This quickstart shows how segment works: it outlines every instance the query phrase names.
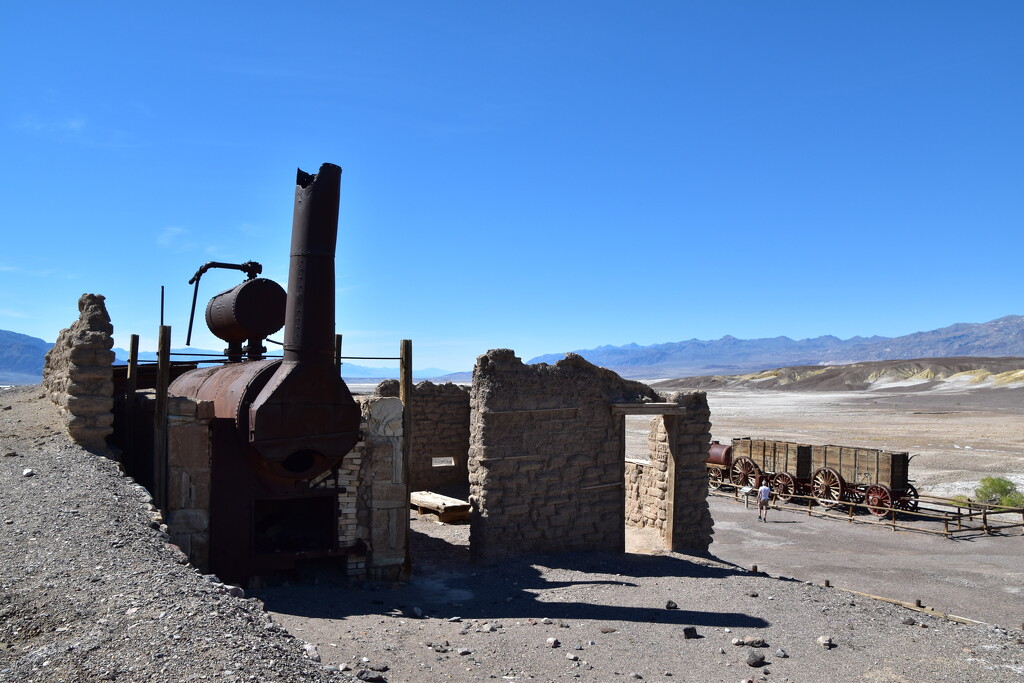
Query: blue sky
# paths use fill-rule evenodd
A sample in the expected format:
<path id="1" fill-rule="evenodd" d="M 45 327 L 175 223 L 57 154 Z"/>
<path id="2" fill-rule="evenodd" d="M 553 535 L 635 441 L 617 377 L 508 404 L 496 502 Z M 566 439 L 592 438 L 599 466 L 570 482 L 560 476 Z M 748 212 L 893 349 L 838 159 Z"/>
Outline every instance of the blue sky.
<path id="1" fill-rule="evenodd" d="M 523 357 L 626 342 L 649 344 L 694 338 L 901 334 L 1023 313 L 1020 264 L 1024 243 L 1024 2 L 679 2 L 335 2 L 230 4 L 226 3 L 4 3 L 0 9 L 0 225 L 0 328 L 51 340 L 77 316 L 76 300 L 84 291 L 105 294 L 120 347 L 136 332 L 144 349 L 155 349 L 162 284 L 175 347 L 184 343 L 191 292 L 187 281 L 204 261 L 260 261 L 267 276 L 286 284 L 295 168 L 314 172 L 325 160 L 343 167 L 337 271 L 337 323 L 349 355 L 396 356 L 400 339 L 412 338 L 417 366 L 466 371 L 489 348 L 509 347 Z M 213 271 L 203 279 L 200 302 L 240 281 L 235 271 Z M 223 348 L 200 324 L 193 346 Z"/>

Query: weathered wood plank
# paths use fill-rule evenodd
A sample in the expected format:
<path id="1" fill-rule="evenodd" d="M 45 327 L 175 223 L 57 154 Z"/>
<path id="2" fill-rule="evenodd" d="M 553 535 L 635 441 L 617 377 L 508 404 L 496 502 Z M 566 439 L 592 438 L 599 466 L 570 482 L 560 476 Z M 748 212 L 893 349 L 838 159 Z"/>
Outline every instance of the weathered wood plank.
<path id="1" fill-rule="evenodd" d="M 470 512 L 470 504 L 466 501 L 427 491 L 417 491 L 410 494 L 410 504 L 416 508 L 421 515 L 427 512 L 435 513 L 441 522 L 446 522 L 468 519 Z"/>

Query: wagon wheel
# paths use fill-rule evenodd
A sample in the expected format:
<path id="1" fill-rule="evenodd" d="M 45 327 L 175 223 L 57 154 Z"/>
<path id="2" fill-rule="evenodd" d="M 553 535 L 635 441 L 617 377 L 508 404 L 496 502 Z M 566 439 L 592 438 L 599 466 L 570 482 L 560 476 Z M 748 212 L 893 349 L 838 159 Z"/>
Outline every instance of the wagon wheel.
<path id="1" fill-rule="evenodd" d="M 885 517 L 889 512 L 889 508 L 893 507 L 893 498 L 892 493 L 888 487 L 878 484 L 867 487 L 865 494 L 865 503 L 870 513 L 878 517 Z"/>
<path id="2" fill-rule="evenodd" d="M 894 506 L 899 509 L 910 512 L 917 512 L 919 505 L 919 493 L 913 485 L 908 483 L 903 494 L 895 501 Z"/>
<path id="3" fill-rule="evenodd" d="M 796 486 L 795 478 L 787 472 L 781 472 L 773 476 L 772 483 L 772 488 L 778 499 L 783 502 L 789 502 L 793 495 L 795 494 Z"/>
<path id="4" fill-rule="evenodd" d="M 708 482 L 711 489 L 717 490 L 725 483 L 723 470 L 719 467 L 708 467 Z"/>
<path id="5" fill-rule="evenodd" d="M 842 478 L 836 471 L 830 468 L 821 468 L 812 474 L 812 488 L 814 496 L 818 499 L 818 503 L 825 507 L 834 507 L 843 499 L 846 487 Z"/>
<path id="6" fill-rule="evenodd" d="M 760 470 L 753 460 L 745 457 L 741 457 L 734 460 L 730 470 L 730 481 L 738 487 L 751 487 L 755 486 L 761 474 Z"/>

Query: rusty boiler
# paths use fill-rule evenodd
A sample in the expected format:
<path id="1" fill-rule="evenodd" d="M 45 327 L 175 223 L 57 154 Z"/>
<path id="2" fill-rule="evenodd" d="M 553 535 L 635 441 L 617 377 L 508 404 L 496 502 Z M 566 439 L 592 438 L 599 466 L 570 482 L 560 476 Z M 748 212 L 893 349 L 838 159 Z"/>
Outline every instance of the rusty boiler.
<path id="1" fill-rule="evenodd" d="M 243 580 L 257 573 L 291 568 L 304 559 L 340 556 L 358 549 L 338 547 L 338 489 L 312 486 L 311 481 L 333 469 L 360 439 L 360 410 L 335 365 L 335 265 L 341 168 L 325 163 L 315 175 L 297 172 L 287 293 L 283 302 L 284 335 L 283 358 L 263 359 L 261 339 L 279 329 L 283 292 L 271 280 L 253 279 L 216 296 L 206 311 L 210 330 L 232 345 L 231 363 L 187 372 L 170 385 L 169 394 L 213 403 L 215 417 L 211 425 L 210 502 L 210 569 L 224 580 Z M 240 353 L 241 340 L 249 341 L 247 360 Z"/>

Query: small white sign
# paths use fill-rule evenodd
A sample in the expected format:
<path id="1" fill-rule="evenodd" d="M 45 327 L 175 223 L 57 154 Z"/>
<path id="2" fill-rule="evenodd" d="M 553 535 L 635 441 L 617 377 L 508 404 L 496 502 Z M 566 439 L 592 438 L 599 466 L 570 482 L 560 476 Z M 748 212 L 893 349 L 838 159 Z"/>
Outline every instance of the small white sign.
<path id="1" fill-rule="evenodd" d="M 755 488 L 751 487 L 747 486 L 748 487 L 744 487 L 740 488 L 739 492 L 743 495 L 751 495 Z"/>

